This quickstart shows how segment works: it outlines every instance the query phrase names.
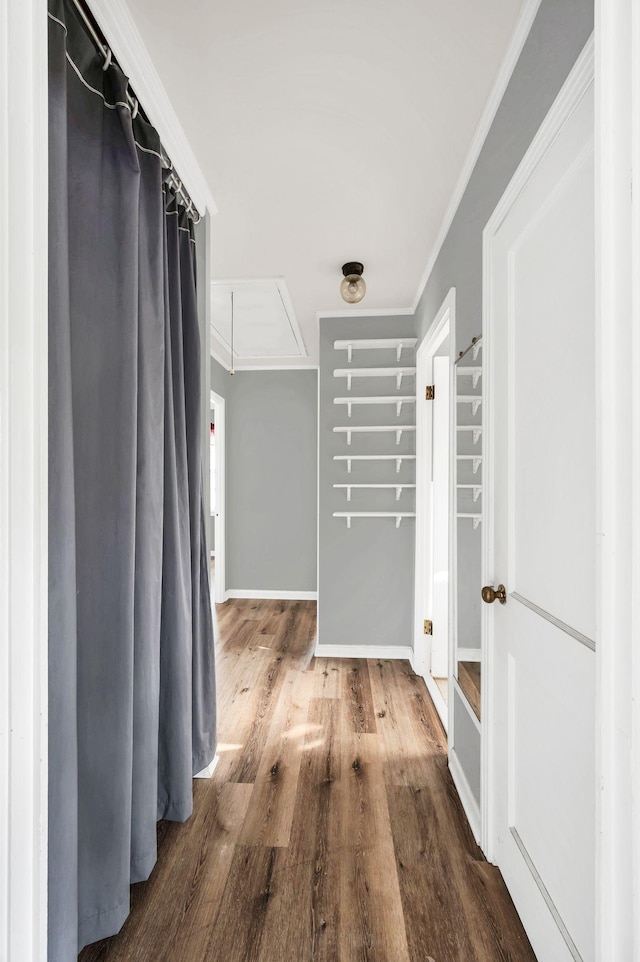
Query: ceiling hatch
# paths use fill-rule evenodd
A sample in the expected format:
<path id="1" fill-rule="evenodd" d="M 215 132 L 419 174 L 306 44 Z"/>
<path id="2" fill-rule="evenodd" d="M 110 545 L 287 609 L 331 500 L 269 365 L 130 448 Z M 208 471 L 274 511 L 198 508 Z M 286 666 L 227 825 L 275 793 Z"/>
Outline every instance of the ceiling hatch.
<path id="1" fill-rule="evenodd" d="M 295 316 L 284 278 L 268 278 L 251 280 L 213 281 L 211 287 L 211 324 L 212 346 L 221 345 L 229 356 L 231 352 L 231 296 L 233 292 L 233 347 L 234 361 L 281 358 L 306 358 L 308 354 Z"/>

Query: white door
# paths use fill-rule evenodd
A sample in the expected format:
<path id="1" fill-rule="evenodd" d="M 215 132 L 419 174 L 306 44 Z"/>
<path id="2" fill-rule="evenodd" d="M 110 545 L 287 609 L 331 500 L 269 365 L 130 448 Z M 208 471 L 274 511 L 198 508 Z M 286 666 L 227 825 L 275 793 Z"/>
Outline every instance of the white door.
<path id="1" fill-rule="evenodd" d="M 432 473 L 432 613 L 433 633 L 431 643 L 430 671 L 433 678 L 447 680 L 449 673 L 449 503 L 450 498 L 449 481 L 450 451 L 450 363 L 447 339 L 439 354 L 433 358 L 433 382 L 435 390 L 432 405 L 432 432 L 433 448 L 431 461 Z"/>
<path id="2" fill-rule="evenodd" d="M 489 688 L 489 822 L 486 828 L 489 857 L 499 865 L 540 962 L 595 959 L 595 706 L 596 470 L 593 89 L 588 77 L 570 97 L 561 95 L 485 232 L 486 328 L 489 359 L 485 389 L 489 423 L 489 521 L 485 535 L 485 585 L 506 586 L 506 605 L 497 600 L 483 607 Z"/>

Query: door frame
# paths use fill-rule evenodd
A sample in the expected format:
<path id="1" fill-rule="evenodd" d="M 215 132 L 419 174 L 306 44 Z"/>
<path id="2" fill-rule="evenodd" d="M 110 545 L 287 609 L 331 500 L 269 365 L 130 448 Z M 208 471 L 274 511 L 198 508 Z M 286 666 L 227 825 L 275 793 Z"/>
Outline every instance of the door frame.
<path id="1" fill-rule="evenodd" d="M 227 600 L 226 589 L 226 406 L 225 399 L 211 389 L 210 394 L 210 405 L 215 408 L 216 456 L 215 472 L 216 476 L 216 505 L 217 509 L 214 530 L 215 567 L 214 572 L 214 603 L 221 604 Z"/>
<path id="2" fill-rule="evenodd" d="M 47 4 L 42 0 L 0 0 L 0 367 L 0 957 L 8 962 L 45 962 L 47 946 L 48 582 L 48 264 Z"/>
<path id="3" fill-rule="evenodd" d="M 454 654 L 454 613 L 452 581 L 453 573 L 452 554 L 453 550 L 452 499 L 451 491 L 453 456 L 453 367 L 455 328 L 455 288 L 451 287 L 417 350 L 416 357 L 416 493 L 415 497 L 416 517 L 414 610 L 414 668 L 423 678 L 446 732 L 452 730 L 452 670 Z M 448 638 L 449 663 L 448 672 L 448 707 L 431 675 L 430 668 L 431 645 L 429 636 L 424 634 L 425 605 L 422 599 L 427 586 L 427 608 L 432 604 L 431 592 L 433 581 L 432 561 L 433 553 L 433 524 L 431 499 L 427 497 L 426 484 L 431 471 L 432 433 L 432 419 L 428 417 L 423 394 L 424 385 L 432 378 L 434 355 L 448 336 L 450 373 L 449 394 L 449 535 L 449 615 Z"/>

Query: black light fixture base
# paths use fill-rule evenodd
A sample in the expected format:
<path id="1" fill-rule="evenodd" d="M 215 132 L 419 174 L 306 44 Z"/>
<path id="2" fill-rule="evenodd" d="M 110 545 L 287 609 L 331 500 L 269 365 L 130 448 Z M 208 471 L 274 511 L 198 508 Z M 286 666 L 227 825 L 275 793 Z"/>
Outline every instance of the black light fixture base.
<path id="1" fill-rule="evenodd" d="M 362 263 L 358 262 L 346 262 L 342 267 L 342 271 L 344 276 L 346 277 L 350 275 L 357 275 L 361 276 L 363 273 L 364 267 Z"/>

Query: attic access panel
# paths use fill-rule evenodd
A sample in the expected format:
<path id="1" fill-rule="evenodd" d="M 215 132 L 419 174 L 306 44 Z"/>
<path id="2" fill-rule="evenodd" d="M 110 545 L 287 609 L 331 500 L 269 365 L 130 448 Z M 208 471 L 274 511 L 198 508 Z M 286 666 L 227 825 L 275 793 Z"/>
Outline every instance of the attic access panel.
<path id="1" fill-rule="evenodd" d="M 219 341 L 230 351 L 231 343 L 231 293 L 234 293 L 234 360 L 283 357 L 303 358 L 308 356 L 295 316 L 285 282 L 281 277 L 271 279 L 232 281 L 213 281 L 211 285 L 211 324 L 212 336 Z"/>

